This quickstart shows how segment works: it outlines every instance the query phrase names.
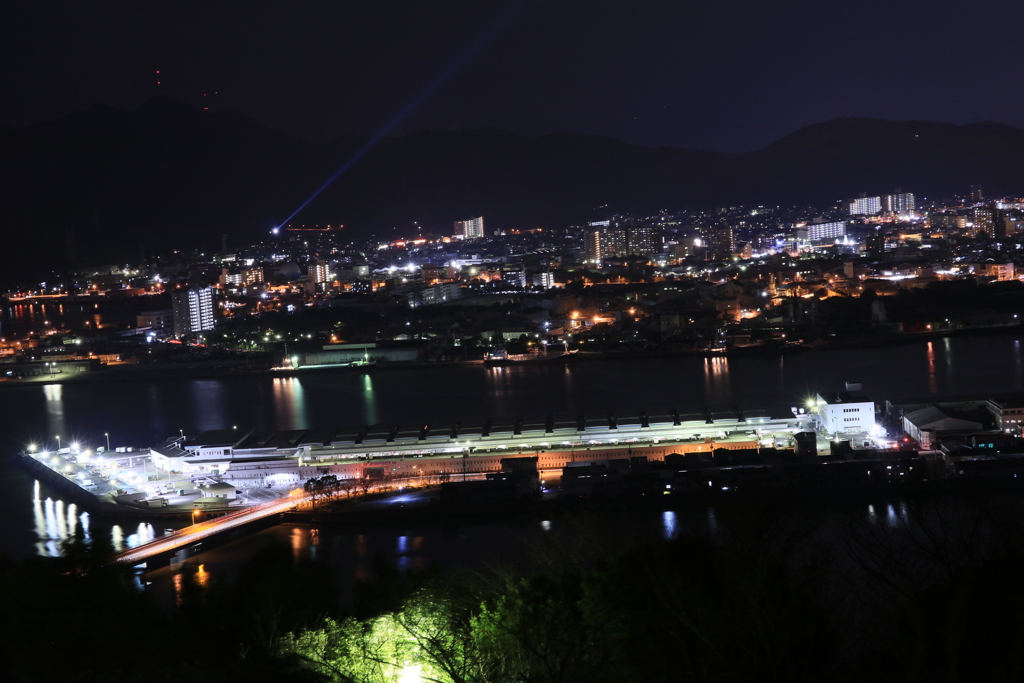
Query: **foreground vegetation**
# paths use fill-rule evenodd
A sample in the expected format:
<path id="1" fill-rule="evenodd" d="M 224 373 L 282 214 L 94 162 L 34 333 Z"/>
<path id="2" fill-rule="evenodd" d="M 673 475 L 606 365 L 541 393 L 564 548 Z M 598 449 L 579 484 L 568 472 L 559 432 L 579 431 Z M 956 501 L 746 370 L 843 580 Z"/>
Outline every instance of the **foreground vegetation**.
<path id="1" fill-rule="evenodd" d="M 371 579 L 356 584 L 349 601 L 325 564 L 294 564 L 289 548 L 273 548 L 249 563 L 234 583 L 211 583 L 194 567 L 180 584 L 173 609 L 159 609 L 126 571 L 97 562 L 97 551 L 72 542 L 61 561 L 3 562 L 0 598 L 4 636 L 0 641 L 7 680 L 121 681 L 240 680 L 335 681 L 358 683 L 434 681 L 454 683 L 656 681 L 891 681 L 1020 680 L 1024 667 L 1017 645 L 1024 636 L 1024 599 L 1017 588 L 1024 565 L 1024 539 L 1017 500 L 1000 504 L 961 498 L 937 502 L 910 502 L 817 525 L 805 524 L 799 515 L 780 512 L 778 501 L 760 501 L 717 513 L 718 532 L 713 536 L 685 532 L 671 539 L 637 541 L 626 546 L 603 539 L 590 522 L 566 523 L 517 565 L 452 576 L 435 570 L 417 574 L 401 573 L 378 560 Z"/>

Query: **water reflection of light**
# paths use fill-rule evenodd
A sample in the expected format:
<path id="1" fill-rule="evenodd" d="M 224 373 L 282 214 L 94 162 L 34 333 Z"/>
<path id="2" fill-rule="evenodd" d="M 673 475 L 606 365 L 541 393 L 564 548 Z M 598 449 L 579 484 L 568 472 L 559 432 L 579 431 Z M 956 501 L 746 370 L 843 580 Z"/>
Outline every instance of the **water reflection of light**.
<path id="1" fill-rule="evenodd" d="M 298 527 L 293 527 L 289 537 L 293 553 L 293 559 L 296 563 L 302 560 L 306 550 L 309 546 L 308 540 L 303 530 Z"/>
<path id="2" fill-rule="evenodd" d="M 665 539 L 670 540 L 674 539 L 676 537 L 677 529 L 677 519 L 675 511 L 664 511 L 662 515 L 662 523 L 663 529 L 662 534 Z"/>
<path id="3" fill-rule="evenodd" d="M 217 380 L 196 380 L 191 383 L 192 403 L 194 410 L 194 423 L 200 431 L 219 429 L 229 422 L 224 413 L 224 406 L 229 404 L 224 395 L 224 382 Z"/>
<path id="4" fill-rule="evenodd" d="M 90 516 L 88 512 L 83 512 L 79 519 L 82 528 L 83 538 L 87 543 L 91 541 L 90 526 Z"/>
<path id="5" fill-rule="evenodd" d="M 728 358 L 723 356 L 704 358 L 705 394 L 718 399 L 729 396 L 729 371 Z"/>
<path id="6" fill-rule="evenodd" d="M 364 411 L 369 423 L 373 424 L 378 421 L 377 414 L 377 408 L 372 377 L 369 373 L 363 373 L 363 389 Z"/>
<path id="7" fill-rule="evenodd" d="M 201 588 L 206 588 L 210 581 L 210 574 L 205 568 L 205 564 L 200 564 L 197 569 L 195 576 L 195 583 Z"/>
<path id="8" fill-rule="evenodd" d="M 68 536 L 72 538 L 76 536 L 78 518 L 77 506 L 73 503 L 67 507 L 67 524 Z"/>
<path id="9" fill-rule="evenodd" d="M 127 547 L 133 548 L 151 541 L 155 539 L 155 531 L 152 524 L 143 522 L 138 525 L 136 532 L 128 536 L 126 543 Z"/>
<path id="10" fill-rule="evenodd" d="M 933 394 L 938 393 L 938 388 L 936 372 L 935 353 L 933 342 L 929 341 L 927 344 L 926 356 L 928 364 L 928 373 L 929 391 Z"/>
<path id="11" fill-rule="evenodd" d="M 1020 340 L 1014 340 L 1013 349 L 1014 372 L 1015 378 L 1015 387 L 1020 388 L 1022 384 L 1022 376 L 1024 376 L 1024 359 L 1022 359 L 1021 346 Z"/>
<path id="12" fill-rule="evenodd" d="M 708 510 L 708 526 L 709 532 L 713 535 L 717 534 L 718 530 L 718 521 L 714 509 L 709 507 Z"/>
<path id="13" fill-rule="evenodd" d="M 404 572 L 409 570 L 411 565 L 411 557 L 404 555 L 397 557 L 396 565 L 398 570 Z"/>
<path id="14" fill-rule="evenodd" d="M 397 552 L 400 554 L 405 554 L 408 550 L 408 536 L 399 536 L 397 539 Z"/>
<path id="15" fill-rule="evenodd" d="M 120 526 L 115 524 L 111 530 L 111 535 L 112 545 L 115 552 L 120 552 L 125 549 L 125 541 L 123 531 Z"/>
<path id="16" fill-rule="evenodd" d="M 57 434 L 66 435 L 68 431 L 66 428 L 61 384 L 46 384 L 43 388 L 46 405 L 46 411 L 48 424 L 48 428 L 51 434 Z"/>
<path id="17" fill-rule="evenodd" d="M 54 506 L 54 517 L 57 529 L 57 536 L 63 540 L 68 538 L 68 530 L 65 513 L 64 502 L 61 500 L 56 500 Z"/>
<path id="18" fill-rule="evenodd" d="M 51 539 L 59 538 L 58 536 L 55 513 L 54 509 L 55 505 L 53 499 L 47 498 L 44 503 L 44 507 L 46 527 L 46 538 Z"/>
<path id="19" fill-rule="evenodd" d="M 48 538 L 45 522 L 45 515 L 43 507 L 43 502 L 37 497 L 34 502 L 34 524 L 36 537 L 38 541 L 37 546 L 37 551 L 39 555 L 46 555 L 48 554 L 45 548 L 45 542 Z"/>
<path id="20" fill-rule="evenodd" d="M 355 553 L 357 558 L 361 558 L 355 564 L 353 575 L 354 580 L 365 580 L 369 578 L 369 572 L 363 559 L 367 554 L 367 539 L 365 535 L 360 534 L 355 537 Z"/>
<path id="21" fill-rule="evenodd" d="M 308 428 L 303 386 L 300 380 L 294 377 L 279 377 L 274 379 L 272 387 L 274 402 L 277 418 L 278 427 L 284 429 L 304 429 Z"/>
<path id="22" fill-rule="evenodd" d="M 174 574 L 173 581 L 173 587 L 175 598 L 175 602 L 176 606 L 181 607 L 183 602 L 184 579 L 181 573 L 179 572 Z"/>

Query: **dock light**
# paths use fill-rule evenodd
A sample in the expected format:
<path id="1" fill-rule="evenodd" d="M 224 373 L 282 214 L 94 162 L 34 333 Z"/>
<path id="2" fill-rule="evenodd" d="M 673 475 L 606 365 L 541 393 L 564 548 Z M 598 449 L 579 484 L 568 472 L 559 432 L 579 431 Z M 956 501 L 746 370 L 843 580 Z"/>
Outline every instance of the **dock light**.
<path id="1" fill-rule="evenodd" d="M 199 513 L 199 509 L 198 511 L 197 509 L 192 511 L 192 526 L 195 526 L 196 522 L 196 517 Z"/>
<path id="2" fill-rule="evenodd" d="M 77 442 L 72 442 L 71 444 L 71 448 L 73 452 L 77 452 L 79 449 L 79 443 Z"/>
<path id="3" fill-rule="evenodd" d="M 37 449 L 37 445 L 33 443 L 29 443 L 31 444 L 28 444 L 27 449 L 29 453 L 35 453 Z"/>

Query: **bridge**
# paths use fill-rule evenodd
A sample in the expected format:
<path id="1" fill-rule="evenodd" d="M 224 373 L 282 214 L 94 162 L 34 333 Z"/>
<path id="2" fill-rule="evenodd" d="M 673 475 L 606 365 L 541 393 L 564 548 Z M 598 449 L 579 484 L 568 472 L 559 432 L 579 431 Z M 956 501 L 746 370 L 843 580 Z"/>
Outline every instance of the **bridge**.
<path id="1" fill-rule="evenodd" d="M 306 501 L 308 497 L 302 490 L 295 490 L 286 498 L 257 506 L 250 507 L 238 512 L 199 522 L 146 543 L 123 551 L 113 556 L 112 561 L 121 564 L 139 564 L 157 556 L 168 554 L 207 538 L 287 511 Z"/>

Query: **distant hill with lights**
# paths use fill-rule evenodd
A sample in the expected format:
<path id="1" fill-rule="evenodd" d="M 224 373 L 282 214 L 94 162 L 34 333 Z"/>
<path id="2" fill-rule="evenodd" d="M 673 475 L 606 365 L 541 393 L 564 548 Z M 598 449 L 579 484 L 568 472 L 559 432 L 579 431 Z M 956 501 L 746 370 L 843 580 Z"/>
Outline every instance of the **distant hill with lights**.
<path id="1" fill-rule="evenodd" d="M 645 148 L 602 137 L 568 134 L 527 137 L 499 130 L 424 131 L 385 140 L 372 149 L 296 217 L 295 223 L 345 224 L 355 237 L 409 235 L 413 220 L 433 232 L 448 233 L 454 220 L 484 214 L 489 228 L 561 226 L 624 212 L 638 213 L 739 204 L 830 204 L 865 191 L 876 195 L 900 187 L 921 197 L 963 195 L 972 183 L 982 183 L 989 194 L 1024 194 L 1024 130 L 997 123 L 962 125 L 846 118 L 809 126 L 757 151 L 735 154 L 676 148 Z M 64 118 L 19 129 L 0 127 L 0 221 L 6 252 L 20 255 L 6 264 L 2 278 L 26 277 L 43 264 L 60 268 L 70 263 L 137 262 L 140 256 L 170 249 L 218 249 L 222 233 L 232 245 L 255 242 L 300 205 L 365 142 L 357 137 L 322 144 L 309 143 L 268 128 L 236 113 L 205 111 L 162 97 L 129 112 L 99 105 Z"/>

